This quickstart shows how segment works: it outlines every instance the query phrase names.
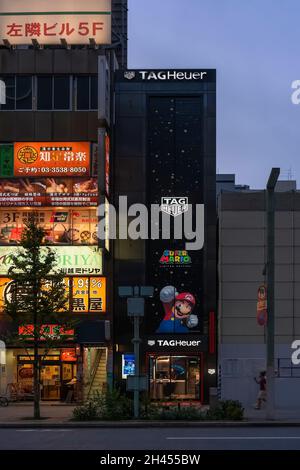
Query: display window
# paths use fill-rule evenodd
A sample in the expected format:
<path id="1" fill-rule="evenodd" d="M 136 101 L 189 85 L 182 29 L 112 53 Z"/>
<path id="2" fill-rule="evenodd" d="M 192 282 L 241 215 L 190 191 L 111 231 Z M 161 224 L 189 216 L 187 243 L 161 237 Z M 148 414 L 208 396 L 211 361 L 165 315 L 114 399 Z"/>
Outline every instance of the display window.
<path id="1" fill-rule="evenodd" d="M 151 398 L 155 400 L 167 399 L 196 400 L 202 400 L 202 377 L 203 371 L 201 355 L 197 356 L 155 355 L 150 355 L 149 360 L 150 392 Z"/>

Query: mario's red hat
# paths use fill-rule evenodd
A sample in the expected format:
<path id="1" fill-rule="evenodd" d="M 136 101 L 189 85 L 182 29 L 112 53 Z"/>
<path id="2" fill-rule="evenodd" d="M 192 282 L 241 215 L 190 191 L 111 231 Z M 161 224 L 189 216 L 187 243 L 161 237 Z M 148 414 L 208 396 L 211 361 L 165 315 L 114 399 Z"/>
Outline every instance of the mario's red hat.
<path id="1" fill-rule="evenodd" d="M 195 306 L 196 302 L 194 296 L 192 294 L 188 293 L 181 293 L 176 296 L 175 300 L 184 300 L 188 302 L 194 306 Z"/>

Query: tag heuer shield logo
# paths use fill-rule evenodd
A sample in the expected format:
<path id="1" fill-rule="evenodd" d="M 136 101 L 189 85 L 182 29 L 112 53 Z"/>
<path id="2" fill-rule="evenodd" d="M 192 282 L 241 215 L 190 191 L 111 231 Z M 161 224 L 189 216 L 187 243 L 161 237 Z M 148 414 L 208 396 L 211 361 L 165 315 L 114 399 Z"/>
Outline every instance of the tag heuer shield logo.
<path id="1" fill-rule="evenodd" d="M 161 202 L 161 211 L 166 213 L 174 217 L 175 217 L 184 213 L 188 211 L 188 197 L 162 197 Z"/>
<path id="2" fill-rule="evenodd" d="M 127 71 L 125 72 L 124 73 L 124 77 L 129 80 L 130 80 L 134 79 L 136 74 L 135 73 L 134 71 Z"/>
<path id="3" fill-rule="evenodd" d="M 156 344 L 155 340 L 148 340 L 148 345 L 150 346 L 154 346 Z"/>

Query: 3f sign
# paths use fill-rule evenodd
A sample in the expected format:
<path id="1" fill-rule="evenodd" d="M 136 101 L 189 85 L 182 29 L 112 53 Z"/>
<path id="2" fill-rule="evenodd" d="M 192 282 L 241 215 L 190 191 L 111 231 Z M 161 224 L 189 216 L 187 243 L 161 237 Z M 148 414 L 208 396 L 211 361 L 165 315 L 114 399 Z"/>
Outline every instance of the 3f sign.
<path id="1" fill-rule="evenodd" d="M 6 87 L 5 83 L 1 80 L 0 81 L 0 105 L 5 104 L 6 104 Z"/>

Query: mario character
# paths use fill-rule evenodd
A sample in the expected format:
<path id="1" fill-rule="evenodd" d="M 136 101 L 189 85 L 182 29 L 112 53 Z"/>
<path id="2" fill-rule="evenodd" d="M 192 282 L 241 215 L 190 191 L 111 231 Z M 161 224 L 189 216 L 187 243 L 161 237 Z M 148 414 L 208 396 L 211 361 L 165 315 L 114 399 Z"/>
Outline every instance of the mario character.
<path id="1" fill-rule="evenodd" d="M 178 293 L 175 287 L 171 286 L 165 286 L 160 293 L 160 299 L 163 304 L 165 315 L 158 328 L 156 333 L 189 333 L 191 329 L 196 327 L 198 324 L 198 316 L 192 313 L 196 303 L 194 296 L 190 293 Z"/>

